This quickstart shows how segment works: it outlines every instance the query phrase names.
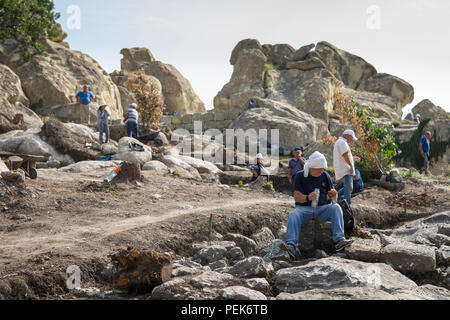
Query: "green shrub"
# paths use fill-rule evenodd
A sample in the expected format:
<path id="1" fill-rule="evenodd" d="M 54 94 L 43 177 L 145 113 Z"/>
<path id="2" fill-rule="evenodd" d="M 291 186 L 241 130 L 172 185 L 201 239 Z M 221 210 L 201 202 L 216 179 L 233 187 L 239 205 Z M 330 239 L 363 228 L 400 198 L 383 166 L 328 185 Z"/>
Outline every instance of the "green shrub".
<path id="1" fill-rule="evenodd" d="M 238 184 L 241 188 L 244 184 L 243 180 L 240 180 L 238 183 Z"/>
<path id="2" fill-rule="evenodd" d="M 268 182 L 262 185 L 263 189 L 268 190 L 274 190 L 273 184 L 272 182 Z"/>
<path id="3" fill-rule="evenodd" d="M 324 170 L 330 174 L 331 177 L 332 175 L 332 178 L 335 174 L 334 167 L 329 167 L 326 169 Z"/>

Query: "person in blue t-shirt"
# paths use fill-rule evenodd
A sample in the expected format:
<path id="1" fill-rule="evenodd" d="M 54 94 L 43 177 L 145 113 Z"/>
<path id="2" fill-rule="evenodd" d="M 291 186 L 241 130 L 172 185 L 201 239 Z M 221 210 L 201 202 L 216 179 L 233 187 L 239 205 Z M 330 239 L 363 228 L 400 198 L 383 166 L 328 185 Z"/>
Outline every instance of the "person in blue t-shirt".
<path id="1" fill-rule="evenodd" d="M 363 191 L 364 187 L 363 181 L 359 170 L 357 169 L 355 169 L 355 174 L 353 178 L 353 194 L 358 193 Z"/>
<path id="2" fill-rule="evenodd" d="M 422 160 L 423 165 L 420 171 L 420 173 L 426 172 L 425 173 L 427 176 L 429 173 L 430 152 L 430 148 L 431 132 L 427 131 L 423 137 L 421 139 L 419 145 L 419 149 Z"/>
<path id="3" fill-rule="evenodd" d="M 304 169 L 304 164 L 305 166 L 306 159 L 302 157 L 302 149 L 300 148 L 295 148 L 294 151 L 294 158 L 290 160 L 288 167 L 288 178 L 291 185 L 295 184 L 294 183 L 294 178 L 296 174 Z"/>
<path id="4" fill-rule="evenodd" d="M 295 188 L 294 195 L 296 208 L 288 215 L 288 223 L 285 243 L 280 245 L 280 249 L 287 251 L 292 260 L 297 259 L 297 248 L 300 231 L 302 226 L 313 220 L 320 222 L 331 221 L 332 223 L 333 240 L 335 243 L 335 250 L 340 251 L 349 245 L 354 241 L 345 239 L 343 213 L 339 204 L 328 204 L 327 197 L 336 198 L 337 194 L 330 176 L 325 170 L 327 167 L 327 161 L 324 155 L 319 152 L 315 152 L 306 163 L 303 171 L 298 172 L 294 181 Z M 318 198 L 314 189 L 319 189 L 320 193 Z M 312 201 L 317 202 L 316 206 L 312 206 Z"/>
<path id="5" fill-rule="evenodd" d="M 87 85 L 84 85 L 82 91 L 78 92 L 76 96 L 77 101 L 80 105 L 80 120 L 81 124 L 88 124 L 89 126 L 90 120 L 90 103 L 95 100 L 95 96 L 89 89 Z"/>

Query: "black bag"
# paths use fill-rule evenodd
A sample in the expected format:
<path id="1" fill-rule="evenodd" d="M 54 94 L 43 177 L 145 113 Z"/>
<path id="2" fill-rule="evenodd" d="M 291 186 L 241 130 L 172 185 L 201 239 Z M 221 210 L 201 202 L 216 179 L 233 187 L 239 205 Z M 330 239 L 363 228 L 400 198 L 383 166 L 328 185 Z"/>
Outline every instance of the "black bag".
<path id="1" fill-rule="evenodd" d="M 351 234 L 354 230 L 357 224 L 357 222 L 350 207 L 345 199 L 339 200 L 339 204 L 342 209 L 343 213 L 344 227 L 345 234 Z"/>

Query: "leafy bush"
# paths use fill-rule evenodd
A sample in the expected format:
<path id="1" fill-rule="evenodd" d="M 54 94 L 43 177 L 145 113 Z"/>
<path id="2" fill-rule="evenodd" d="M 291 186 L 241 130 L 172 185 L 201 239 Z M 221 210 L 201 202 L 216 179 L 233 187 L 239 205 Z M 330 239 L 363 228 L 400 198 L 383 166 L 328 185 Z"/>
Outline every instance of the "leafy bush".
<path id="1" fill-rule="evenodd" d="M 54 12 L 54 3 L 50 0 L 39 0 L 35 1 L 27 0 L 0 0 L 0 41 L 4 42 L 9 39 L 18 40 L 21 44 L 23 48 L 22 58 L 27 62 L 30 61 L 33 54 L 31 51 L 36 51 L 42 54 L 46 49 L 41 40 L 47 37 L 52 38 L 58 37 L 60 33 L 57 28 L 56 21 L 61 15 Z"/>
<path id="2" fill-rule="evenodd" d="M 149 78 L 143 71 L 139 71 L 135 76 L 129 78 L 129 88 L 135 96 L 138 107 L 140 122 L 148 129 L 157 129 L 165 108 L 165 105 L 158 87 L 152 80 L 151 82 Z"/>
<path id="3" fill-rule="evenodd" d="M 271 182 L 266 182 L 266 183 L 262 185 L 263 189 L 268 190 L 274 190 L 273 183 Z"/>

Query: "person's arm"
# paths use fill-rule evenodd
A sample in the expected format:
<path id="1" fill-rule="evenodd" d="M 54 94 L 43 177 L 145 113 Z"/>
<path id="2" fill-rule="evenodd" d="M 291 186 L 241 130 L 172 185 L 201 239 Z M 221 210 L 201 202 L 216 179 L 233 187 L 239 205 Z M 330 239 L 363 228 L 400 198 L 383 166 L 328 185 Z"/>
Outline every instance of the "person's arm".
<path id="1" fill-rule="evenodd" d="M 317 200 L 317 196 L 313 191 L 311 194 L 307 195 L 302 194 L 300 191 L 296 190 L 294 192 L 294 198 L 296 203 L 308 203 L 306 202 Z"/>
<path id="2" fill-rule="evenodd" d="M 291 185 L 293 184 L 292 175 L 292 168 L 289 168 L 288 171 L 288 178 Z"/>
<path id="3" fill-rule="evenodd" d="M 128 113 L 127 113 L 124 118 L 123 122 L 126 122 L 128 119 Z"/>
<path id="4" fill-rule="evenodd" d="M 305 158 L 301 157 L 300 160 L 301 163 L 304 168 L 306 162 Z"/>
<path id="5" fill-rule="evenodd" d="M 76 97 L 77 102 L 80 103 L 81 103 L 80 97 L 78 92 L 77 94 Z"/>
<path id="6" fill-rule="evenodd" d="M 355 174 L 355 168 L 354 168 L 352 163 L 350 159 L 350 151 L 347 151 L 347 152 L 343 154 L 343 157 L 345 161 L 350 167 L 350 174 L 353 175 Z"/>
<path id="7" fill-rule="evenodd" d="M 419 143 L 420 153 L 423 158 L 424 154 L 423 147 L 423 143 L 421 142 Z"/>

